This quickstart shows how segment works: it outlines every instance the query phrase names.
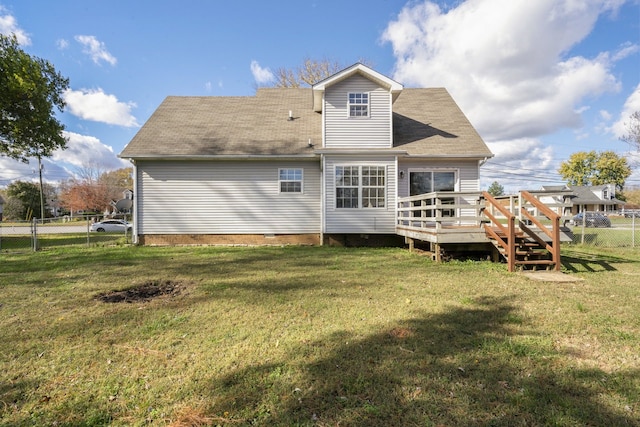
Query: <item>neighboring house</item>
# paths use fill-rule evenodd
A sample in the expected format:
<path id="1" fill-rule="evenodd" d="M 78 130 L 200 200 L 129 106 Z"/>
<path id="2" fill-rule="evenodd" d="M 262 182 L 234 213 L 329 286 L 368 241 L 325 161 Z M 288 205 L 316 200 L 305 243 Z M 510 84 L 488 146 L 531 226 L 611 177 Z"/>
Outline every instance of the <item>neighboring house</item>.
<path id="1" fill-rule="evenodd" d="M 133 191 L 129 189 L 124 189 L 122 193 L 122 198 L 118 200 L 111 200 L 110 205 L 113 209 L 111 213 L 107 213 L 104 215 L 130 214 L 133 206 Z"/>
<path id="2" fill-rule="evenodd" d="M 574 193 L 571 188 L 565 185 L 545 185 L 547 186 L 542 186 L 540 190 L 531 191 L 531 193 L 536 194 L 541 202 L 558 214 L 564 217 L 564 221 L 568 221 L 573 216 L 572 211 Z"/>
<path id="3" fill-rule="evenodd" d="M 573 204 L 572 213 L 575 214 L 585 211 L 593 211 L 607 213 L 617 213 L 619 206 L 623 206 L 625 203 L 615 198 L 615 184 L 606 184 L 608 185 L 588 186 L 569 186 L 574 195 L 572 199 Z"/>
<path id="4" fill-rule="evenodd" d="M 479 167 L 493 155 L 447 91 L 442 88 L 408 88 L 362 64 L 356 64 L 308 88 L 261 88 L 251 97 L 167 97 L 119 156 L 134 163 L 134 237 L 140 244 L 243 244 L 296 243 L 319 244 L 341 242 L 345 239 L 395 236 L 397 198 L 436 191 L 479 191 Z"/>

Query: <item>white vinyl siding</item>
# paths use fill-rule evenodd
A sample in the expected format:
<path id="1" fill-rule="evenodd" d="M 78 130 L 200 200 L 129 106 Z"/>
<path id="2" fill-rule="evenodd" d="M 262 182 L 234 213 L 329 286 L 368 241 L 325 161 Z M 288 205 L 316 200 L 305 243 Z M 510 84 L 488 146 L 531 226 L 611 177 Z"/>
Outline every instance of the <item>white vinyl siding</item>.
<path id="1" fill-rule="evenodd" d="M 286 234 L 319 233 L 321 226 L 321 210 L 320 165 L 316 162 L 265 162 L 259 161 L 163 162 L 139 161 L 137 165 L 138 175 L 138 234 Z M 304 178 L 302 193 L 280 193 L 279 173 L 280 169 L 302 169 Z"/>
<path id="2" fill-rule="evenodd" d="M 397 176 L 395 158 L 391 156 L 380 157 L 376 156 L 334 156 L 326 155 L 325 160 L 325 196 L 326 200 L 325 211 L 325 233 L 351 233 L 374 234 L 390 234 L 395 233 L 395 213 Z M 336 166 L 356 167 L 360 168 L 365 167 L 384 168 L 385 176 L 384 190 L 385 207 L 377 208 L 367 208 L 349 209 L 339 208 L 336 204 L 337 197 L 336 190 Z"/>
<path id="3" fill-rule="evenodd" d="M 430 171 L 436 171 L 440 170 L 449 171 L 456 171 L 457 176 L 456 191 L 467 192 L 480 191 L 479 172 L 478 160 L 443 161 L 425 160 L 416 160 L 405 160 L 398 165 L 399 170 L 403 172 L 403 178 L 399 181 L 398 197 L 409 197 L 409 171 L 421 170 Z"/>
<path id="4" fill-rule="evenodd" d="M 325 144 L 325 148 L 390 148 L 392 144 L 391 96 L 388 91 L 362 76 L 355 75 L 326 89 L 323 113 L 323 120 Z M 368 117 L 350 117 L 349 110 L 349 94 L 368 94 Z"/>

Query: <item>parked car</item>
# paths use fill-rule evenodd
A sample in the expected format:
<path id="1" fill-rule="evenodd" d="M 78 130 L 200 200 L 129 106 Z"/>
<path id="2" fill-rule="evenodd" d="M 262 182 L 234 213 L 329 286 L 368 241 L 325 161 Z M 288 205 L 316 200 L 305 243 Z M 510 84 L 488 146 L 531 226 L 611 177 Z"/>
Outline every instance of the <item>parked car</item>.
<path id="1" fill-rule="evenodd" d="M 611 227 L 611 222 L 609 218 L 604 215 L 600 213 L 594 212 L 587 212 L 585 217 L 585 212 L 581 212 L 573 217 L 573 223 L 575 226 L 596 227 Z"/>
<path id="2" fill-rule="evenodd" d="M 627 218 L 631 218 L 635 217 L 636 218 L 640 218 L 640 210 L 624 210 L 624 217 Z"/>
<path id="3" fill-rule="evenodd" d="M 103 221 L 92 223 L 90 226 L 90 232 L 119 232 L 124 233 L 126 229 L 128 231 L 132 230 L 132 225 L 126 221 L 120 220 L 103 220 Z"/>

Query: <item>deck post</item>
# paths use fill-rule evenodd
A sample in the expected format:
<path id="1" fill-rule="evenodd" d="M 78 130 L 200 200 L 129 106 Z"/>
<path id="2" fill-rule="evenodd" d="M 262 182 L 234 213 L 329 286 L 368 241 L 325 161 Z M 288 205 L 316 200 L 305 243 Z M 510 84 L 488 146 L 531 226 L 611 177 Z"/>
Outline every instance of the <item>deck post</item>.
<path id="1" fill-rule="evenodd" d="M 441 252 L 441 248 L 439 243 L 432 243 L 432 247 L 434 254 L 435 260 L 436 262 L 440 262 L 442 261 Z"/>
<path id="2" fill-rule="evenodd" d="M 407 236 L 406 241 L 409 246 L 409 251 L 411 254 L 414 250 L 414 239 L 412 238 L 408 238 Z"/>

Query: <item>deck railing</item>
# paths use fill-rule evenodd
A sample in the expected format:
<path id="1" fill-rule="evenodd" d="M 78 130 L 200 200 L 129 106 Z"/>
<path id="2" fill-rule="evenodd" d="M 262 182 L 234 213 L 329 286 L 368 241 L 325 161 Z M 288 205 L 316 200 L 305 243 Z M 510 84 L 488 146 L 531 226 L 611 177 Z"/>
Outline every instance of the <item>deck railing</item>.
<path id="1" fill-rule="evenodd" d="M 481 227 L 482 219 L 481 192 L 448 192 L 434 192 L 398 199 L 397 225 L 408 229 L 442 231 L 453 226 L 470 226 Z"/>
<path id="2" fill-rule="evenodd" d="M 434 192 L 398 199 L 396 227 L 398 234 L 417 239 L 424 239 L 436 243 L 449 243 L 478 242 L 479 235 L 485 239 L 488 234 L 505 252 L 510 271 L 515 271 L 516 255 L 516 234 L 523 233 L 550 253 L 556 269 L 560 269 L 560 221 L 565 219 L 571 205 L 563 193 L 535 192 L 522 191 L 518 195 L 495 197 L 486 192 Z M 522 233 L 516 231 L 517 225 Z"/>

